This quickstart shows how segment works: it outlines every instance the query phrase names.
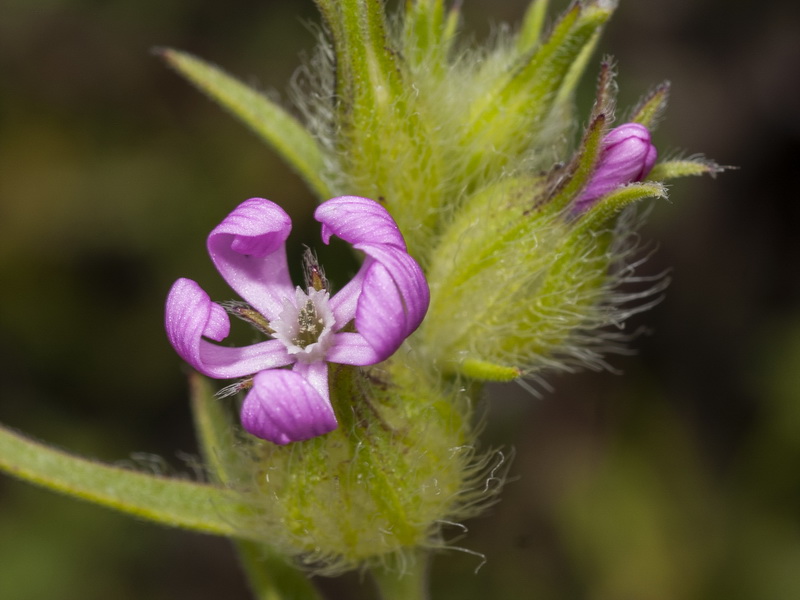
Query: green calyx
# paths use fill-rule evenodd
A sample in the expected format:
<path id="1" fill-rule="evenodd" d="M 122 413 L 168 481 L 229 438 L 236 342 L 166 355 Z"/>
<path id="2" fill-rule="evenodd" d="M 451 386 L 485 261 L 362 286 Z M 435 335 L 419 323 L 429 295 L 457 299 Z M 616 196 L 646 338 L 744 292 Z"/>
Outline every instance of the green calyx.
<path id="1" fill-rule="evenodd" d="M 606 322 L 604 298 L 616 281 L 608 277 L 609 268 L 617 258 L 613 227 L 584 232 L 579 219 L 570 219 L 565 210 L 549 202 L 549 182 L 547 177 L 506 180 L 475 195 L 459 214 L 441 240 L 431 270 L 431 309 L 420 333 L 424 346 L 437 348 L 436 361 L 445 370 L 481 380 L 504 381 L 551 366 L 558 360 L 568 360 L 577 332 Z"/>
<path id="2" fill-rule="evenodd" d="M 367 371 L 333 364 L 330 369 L 331 398 L 339 423 L 338 429 L 324 436 L 282 447 L 251 438 L 241 446 L 239 461 L 251 465 L 252 471 L 245 482 L 238 481 L 248 504 L 260 507 L 252 519 L 240 524 L 283 554 L 288 555 L 312 569 L 330 574 L 384 557 L 413 552 L 414 548 L 442 547 L 441 523 L 459 521 L 476 513 L 476 507 L 491 499 L 491 491 L 484 492 L 482 463 L 470 444 L 469 406 L 472 398 L 457 387 L 442 387 L 421 368 L 399 361 L 390 361 Z"/>
<path id="3" fill-rule="evenodd" d="M 523 375 L 536 375 L 545 370 L 570 370 L 581 367 L 604 368 L 603 354 L 619 350 L 626 339 L 620 325 L 630 315 L 645 308 L 666 282 L 655 280 L 629 293 L 618 292 L 621 283 L 635 280 L 630 262 L 635 262 L 635 213 L 625 210 L 644 199 L 667 196 L 661 180 L 673 177 L 718 172 L 722 168 L 704 159 L 671 160 L 658 163 L 645 181 L 623 184 L 580 210 L 575 202 L 596 172 L 614 116 L 616 87 L 609 59 L 601 63 L 596 100 L 582 138 L 569 160 L 538 174 L 512 173 L 491 182 L 472 193 L 444 228 L 434 252 L 430 268 L 431 308 L 419 334 L 433 361 L 445 372 L 483 381 L 507 381 Z M 665 108 L 668 86 L 663 83 L 646 96 L 634 111 L 631 120 L 652 128 Z M 553 31 L 579 18 L 575 7 Z"/>

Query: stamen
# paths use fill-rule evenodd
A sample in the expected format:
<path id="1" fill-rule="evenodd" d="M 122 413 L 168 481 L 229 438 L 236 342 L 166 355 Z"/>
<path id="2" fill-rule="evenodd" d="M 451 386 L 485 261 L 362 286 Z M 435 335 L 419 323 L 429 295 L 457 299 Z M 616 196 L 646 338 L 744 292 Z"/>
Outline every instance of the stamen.
<path id="1" fill-rule="evenodd" d="M 289 354 L 295 356 L 297 360 L 304 362 L 323 360 L 332 342 L 335 318 L 329 306 L 329 296 L 327 291 L 311 289 L 306 292 L 297 286 L 294 299 L 286 298 L 280 316 L 270 323 L 275 332 L 274 336 L 285 344 Z"/>
<path id="2" fill-rule="evenodd" d="M 325 276 L 324 271 L 319 263 L 315 252 L 310 248 L 306 246 L 303 257 L 304 277 L 307 291 L 309 292 L 313 289 L 317 291 L 323 290 L 330 293 L 330 288 L 329 283 Z"/>
<path id="3" fill-rule="evenodd" d="M 269 321 L 262 315 L 246 302 L 236 301 L 228 301 L 219 303 L 228 313 L 246 322 L 262 333 L 270 337 L 274 334 L 274 330 L 270 326 Z"/>
<path id="4" fill-rule="evenodd" d="M 303 307 L 299 310 L 297 319 L 299 327 L 297 335 L 293 340 L 294 343 L 302 348 L 306 348 L 310 344 L 317 342 L 320 335 L 324 329 L 325 325 L 322 317 L 318 315 L 315 305 L 309 297 Z"/>

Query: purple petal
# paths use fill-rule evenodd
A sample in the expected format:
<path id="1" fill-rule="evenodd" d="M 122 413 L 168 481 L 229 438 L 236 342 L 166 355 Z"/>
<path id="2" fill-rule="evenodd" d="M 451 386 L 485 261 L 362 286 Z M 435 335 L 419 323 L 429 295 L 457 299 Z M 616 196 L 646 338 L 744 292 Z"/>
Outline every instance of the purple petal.
<path id="1" fill-rule="evenodd" d="M 335 235 L 352 244 L 358 249 L 364 250 L 368 247 L 381 247 L 392 248 L 406 256 L 406 246 L 398 227 L 389 213 L 379 204 L 370 199 L 354 196 L 342 196 L 330 200 L 320 205 L 315 212 L 315 218 L 322 223 L 322 238 L 325 243 L 329 243 L 331 235 Z M 374 261 L 368 257 L 355 277 L 331 299 L 331 307 L 335 315 L 337 328 L 341 328 L 355 317 L 364 279 Z M 428 306 L 426 301 L 423 315 Z"/>
<path id="2" fill-rule="evenodd" d="M 328 243 L 332 235 L 336 235 L 366 253 L 367 257 L 355 278 L 333 297 L 330 305 L 336 319 L 336 328 L 341 328 L 354 318 L 358 334 L 342 333 L 337 335 L 327 357 L 329 361 L 357 365 L 373 364 L 388 358 L 421 323 L 429 305 L 429 290 L 421 269 L 406 251 L 405 243 L 394 220 L 382 206 L 369 199 L 352 196 L 333 198 L 319 206 L 314 217 L 323 224 L 322 233 L 323 240 Z"/>
<path id="3" fill-rule="evenodd" d="M 375 350 L 382 360 L 389 357 L 401 345 L 403 341 L 416 327 L 411 325 L 402 294 L 393 276 L 383 264 L 375 263 L 368 271 L 358 303 L 356 318 L 356 329 Z"/>
<path id="4" fill-rule="evenodd" d="M 270 340 L 242 348 L 225 347 L 210 343 L 204 337 L 219 341 L 227 337 L 230 327 L 229 318 L 222 307 L 214 303 L 195 281 L 180 278 L 171 288 L 167 300 L 165 314 L 165 323 L 168 339 L 179 355 L 201 373 L 211 377 L 223 379 L 247 376 L 262 370 L 286 365 L 292 362 L 283 344 L 277 340 Z"/>
<path id="5" fill-rule="evenodd" d="M 427 311 L 430 299 L 429 289 L 424 275 L 418 263 L 408 254 L 390 247 L 360 244 L 355 247 L 364 251 L 370 258 L 374 259 L 377 264 L 369 266 L 356 315 L 356 325 L 358 329 L 362 307 L 362 303 L 365 293 L 379 295 L 383 280 L 378 278 L 378 274 L 372 275 L 378 264 L 384 268 L 394 283 L 403 303 L 405 318 L 404 338 L 410 335 L 421 323 Z M 370 282 L 371 277 L 375 277 L 374 283 Z M 391 288 L 387 286 L 387 292 L 391 293 Z"/>
<path id="6" fill-rule="evenodd" d="M 269 320 L 275 319 L 280 312 L 283 298 L 293 295 L 293 287 L 289 276 L 286 258 L 285 243 L 291 229 L 291 220 L 281 208 L 271 201 L 259 198 L 252 198 L 239 205 L 209 235 L 207 246 L 213 262 L 224 279 L 239 295 Z"/>
<path id="7" fill-rule="evenodd" d="M 327 370 L 325 376 L 324 396 L 306 377 L 295 371 L 283 369 L 274 369 L 259 373 L 255 376 L 253 387 L 247 395 L 241 408 L 241 419 L 243 427 L 251 434 L 281 445 L 308 439 L 328 433 L 337 427 L 337 422 L 328 397 L 327 380 Z M 314 379 L 319 379 L 318 366 L 312 374 Z M 317 363 L 326 369 L 325 363 Z"/>
<path id="8" fill-rule="evenodd" d="M 373 354 L 366 352 L 361 341 L 356 342 L 354 338 L 342 338 L 345 334 L 337 334 L 336 345 L 328 351 L 328 361 L 349 364 L 368 365 L 384 360 L 396 351 L 405 339 L 418 327 L 425 315 L 429 304 L 429 290 L 423 274 L 418 264 L 404 251 L 392 246 L 360 244 L 355 247 L 364 251 L 368 256 L 358 277 L 364 276 L 360 293 L 357 298 L 355 312 L 355 323 L 358 333 L 372 350 Z M 340 298 L 338 293 L 330 303 L 339 324 L 342 306 L 334 302 Z"/>
<path id="9" fill-rule="evenodd" d="M 330 362 L 342 364 L 362 366 L 371 365 L 380 362 L 384 359 L 360 333 L 343 332 L 335 334 L 333 340 L 333 344 L 329 349 L 326 356 L 326 360 Z"/>
<path id="10" fill-rule="evenodd" d="M 292 369 L 294 373 L 298 374 L 306 380 L 317 392 L 317 393 L 329 403 L 329 397 L 328 366 L 326 361 L 319 361 L 309 363 L 297 362 Z"/>
<path id="11" fill-rule="evenodd" d="M 322 203 L 315 212 L 315 218 L 322 223 L 322 238 L 325 243 L 329 243 L 330 237 L 334 235 L 354 245 L 359 243 L 382 244 L 388 244 L 405 250 L 406 246 L 403 238 L 395 222 L 386 209 L 376 202 L 370 199 L 354 196 L 341 196 Z"/>

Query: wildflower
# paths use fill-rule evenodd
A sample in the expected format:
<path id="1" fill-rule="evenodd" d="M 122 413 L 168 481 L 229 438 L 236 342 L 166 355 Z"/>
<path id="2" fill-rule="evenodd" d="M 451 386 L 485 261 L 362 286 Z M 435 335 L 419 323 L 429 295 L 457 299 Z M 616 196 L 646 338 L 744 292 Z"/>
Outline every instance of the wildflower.
<path id="1" fill-rule="evenodd" d="M 643 180 L 654 166 L 657 158 L 657 150 L 651 142 L 650 132 L 645 126 L 638 123 L 626 123 L 610 131 L 603 139 L 603 149 L 594 172 L 588 183 L 573 205 L 576 212 L 582 212 L 589 208 L 594 201 L 618 187 L 626 184 Z"/>
<path id="2" fill-rule="evenodd" d="M 222 341 L 230 332 L 230 318 L 221 304 L 214 303 L 195 281 L 181 278 L 174 284 L 167 299 L 165 324 L 169 340 L 179 355 L 201 373 L 214 378 L 253 377 L 241 410 L 242 426 L 253 435 L 280 444 L 303 440 L 330 432 L 338 426 L 330 400 L 327 362 L 359 366 L 371 365 L 387 359 L 420 324 L 428 308 L 429 292 L 422 270 L 406 250 L 405 242 L 394 220 L 382 206 L 364 197 L 344 196 L 329 200 L 316 209 L 315 218 L 322 223 L 322 237 L 326 245 L 334 234 L 365 254 L 364 262 L 355 277 L 331 298 L 324 276 L 314 263 L 307 270 L 307 288 L 293 287 L 288 274 L 285 243 L 291 229 L 291 219 L 276 203 L 258 197 L 243 202 L 210 233 L 207 245 L 212 260 L 225 281 L 247 302 L 248 319 L 273 338 L 242 348 L 222 347 L 207 340 Z"/>

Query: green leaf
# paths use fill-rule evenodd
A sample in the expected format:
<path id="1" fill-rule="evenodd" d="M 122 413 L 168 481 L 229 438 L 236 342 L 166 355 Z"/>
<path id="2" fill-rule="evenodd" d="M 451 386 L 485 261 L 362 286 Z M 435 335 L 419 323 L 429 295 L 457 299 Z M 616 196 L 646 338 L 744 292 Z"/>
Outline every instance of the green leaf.
<path id="1" fill-rule="evenodd" d="M 665 186 L 659 182 L 644 181 L 644 182 L 633 183 L 620 187 L 599 199 L 581 218 L 573 232 L 573 236 L 587 233 L 593 230 L 597 230 L 603 224 L 615 216 L 624 208 L 644 198 L 666 198 L 667 194 Z"/>
<path id="2" fill-rule="evenodd" d="M 543 28 L 549 2 L 549 0 L 533 0 L 526 11 L 520 31 L 517 38 L 517 50 L 522 54 L 532 51 L 540 42 L 541 34 Z"/>
<path id="3" fill-rule="evenodd" d="M 164 49 L 159 52 L 166 62 L 198 88 L 233 114 L 265 141 L 289 163 L 306 182 L 319 198 L 324 200 L 331 197 L 331 190 L 320 174 L 324 171 L 325 161 L 323 151 L 312 136 L 298 120 L 273 101 L 212 65 L 186 53 L 171 49 Z"/>
<path id="4" fill-rule="evenodd" d="M 444 26 L 444 11 L 443 0 L 407 0 L 403 25 L 403 43 L 404 57 L 413 68 L 418 68 L 422 65 L 428 68 L 441 68 L 443 60 L 441 38 Z"/>
<path id="5" fill-rule="evenodd" d="M 390 37 L 382 2 L 377 0 L 315 0 L 323 15 L 334 42 L 336 59 L 337 105 L 339 128 L 337 132 L 337 159 L 341 174 L 340 185 L 343 193 L 361 195 L 381 201 L 396 220 L 412 255 L 424 264 L 440 212 L 443 159 L 437 144 L 436 131 L 439 125 L 411 90 L 409 69 L 401 50 Z"/>
<path id="6" fill-rule="evenodd" d="M 656 164 L 648 176 L 647 180 L 661 181 L 686 176 L 709 175 L 714 176 L 729 167 L 723 167 L 710 160 L 702 158 L 693 158 L 695 159 L 669 160 Z"/>
<path id="7" fill-rule="evenodd" d="M 476 149 L 470 161 L 470 170 L 479 177 L 484 172 L 501 168 L 511 158 L 525 152 L 539 133 L 548 131 L 554 111 L 569 97 L 603 26 L 612 13 L 610 9 L 592 5 L 585 6 L 576 3 L 570 10 L 563 14 L 546 39 L 533 50 L 521 56 L 511 68 L 504 71 L 491 86 L 472 103 L 464 135 L 465 143 Z"/>
<path id="8" fill-rule="evenodd" d="M 403 85 L 397 53 L 391 49 L 382 1 L 374 0 L 315 0 L 333 38 L 336 57 L 337 96 L 340 102 L 340 113 L 347 116 L 356 130 L 361 130 L 376 117 L 380 120 L 392 111 L 398 98 L 402 97 Z"/>
<path id="9" fill-rule="evenodd" d="M 601 62 L 597 83 L 596 98 L 592 111 L 592 118 L 602 115 L 612 115 L 614 111 L 614 107 L 616 99 L 616 93 L 617 89 L 614 70 L 610 57 L 605 57 Z"/>
<path id="10" fill-rule="evenodd" d="M 669 95 L 670 83 L 666 81 L 656 87 L 643 98 L 640 101 L 633 111 L 630 121 L 639 123 L 651 129 L 656 125 L 666 108 Z"/>
<path id="11" fill-rule="evenodd" d="M 202 454 L 212 477 L 222 485 L 230 485 L 250 476 L 245 460 L 237 451 L 241 444 L 236 435 L 236 427 L 224 402 L 215 397 L 212 387 L 207 379 L 194 372 L 190 379 L 191 399 L 194 420 Z M 304 574 L 290 565 L 284 557 L 278 555 L 266 544 L 236 539 L 235 543 L 243 570 L 247 575 L 255 597 L 260 600 L 319 600 L 319 595 Z"/>
<path id="12" fill-rule="evenodd" d="M 44 445 L 0 425 L 0 469 L 16 477 L 47 488 L 125 512 L 134 516 L 167 525 L 218 535 L 233 537 L 248 537 L 248 530 L 234 526 L 240 517 L 251 513 L 250 509 L 236 492 L 201 483 L 152 475 L 101 463 L 66 453 Z"/>
<path id="13" fill-rule="evenodd" d="M 596 33 L 611 15 L 610 11 L 584 8 L 577 4 L 563 15 L 546 40 L 534 51 L 523 57 L 520 62 L 498 81 L 495 87 L 477 101 L 471 111 L 472 123 L 477 127 L 487 128 L 508 114 L 530 113 L 534 117 L 541 117 L 547 114 L 556 94 L 567 76 L 574 62 L 582 53 L 586 46 L 591 44 Z"/>
<path id="14" fill-rule="evenodd" d="M 567 73 L 562 82 L 554 103 L 554 107 L 560 106 L 572 101 L 575 90 L 581 79 L 601 37 L 602 29 L 597 29 L 585 44 L 578 55 L 574 59 Z"/>
<path id="15" fill-rule="evenodd" d="M 457 32 L 460 22 L 461 15 L 460 6 L 460 2 L 454 2 L 448 12 L 445 20 L 442 38 L 448 52 L 450 48 L 451 48 Z"/>
<path id="16" fill-rule="evenodd" d="M 522 375 L 520 369 L 497 364 L 477 359 L 466 359 L 460 364 L 458 369 L 462 374 L 474 379 L 485 381 L 507 382 L 516 379 Z"/>
<path id="17" fill-rule="evenodd" d="M 550 211 L 561 211 L 574 200 L 577 194 L 590 180 L 602 150 L 602 143 L 606 128 L 607 119 L 605 114 L 599 113 L 588 126 L 580 146 L 564 173 L 558 170 L 553 173 L 556 182 L 546 202 L 546 208 Z"/>

